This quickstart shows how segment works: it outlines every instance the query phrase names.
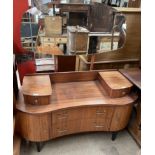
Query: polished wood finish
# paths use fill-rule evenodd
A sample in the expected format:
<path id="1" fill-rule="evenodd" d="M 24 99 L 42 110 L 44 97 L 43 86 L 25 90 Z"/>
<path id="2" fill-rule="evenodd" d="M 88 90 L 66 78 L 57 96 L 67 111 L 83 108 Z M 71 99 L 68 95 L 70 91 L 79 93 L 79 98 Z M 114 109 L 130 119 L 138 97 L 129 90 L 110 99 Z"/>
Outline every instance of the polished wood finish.
<path id="1" fill-rule="evenodd" d="M 52 128 L 51 123 L 51 114 L 49 113 L 39 114 L 35 115 L 21 112 L 19 110 L 16 117 L 19 124 L 18 128 L 17 130 L 19 131 L 23 138 L 27 139 L 31 141 L 39 142 L 49 140 L 49 136 L 50 138 L 52 133 L 51 128 Z"/>
<path id="2" fill-rule="evenodd" d="M 123 107 L 116 107 L 114 112 L 113 114 L 113 118 L 111 124 L 110 131 L 118 131 L 122 129 L 126 126 L 127 126 L 130 116 L 132 110 L 132 106 L 131 105 L 127 105 Z"/>
<path id="3" fill-rule="evenodd" d="M 48 105 L 37 106 L 25 104 L 23 98 L 22 94 L 19 95 L 19 99 L 16 108 L 18 109 L 17 116 L 19 126 L 18 130 L 22 137 L 28 140 L 36 142 L 40 142 L 66 135 L 75 133 L 93 131 L 117 131 L 125 128 L 128 121 L 130 115 L 130 111 L 137 96 L 133 94 L 130 94 L 120 98 L 110 98 L 104 88 L 99 81 L 97 71 L 92 71 L 90 72 L 77 72 L 59 73 L 55 73 L 49 74 L 51 78 L 51 83 L 53 91 L 51 99 Z M 41 76 L 37 74 L 33 76 Z"/>
<path id="4" fill-rule="evenodd" d="M 136 85 L 136 88 L 137 86 L 140 90 L 141 88 L 141 70 L 138 68 L 131 68 L 127 69 L 120 69 L 119 71 L 128 79 L 135 85 Z"/>
<path id="5" fill-rule="evenodd" d="M 52 90 L 51 86 L 50 79 L 49 75 L 41 75 L 37 76 L 25 76 L 23 81 L 22 90 L 23 94 L 26 95 L 39 95 L 43 96 L 50 95 L 52 94 Z"/>
<path id="6" fill-rule="evenodd" d="M 122 74 L 117 71 L 110 71 L 106 72 L 99 72 L 99 78 L 101 83 L 108 93 L 110 97 L 120 97 L 125 96 L 125 95 L 130 93 L 131 87 L 133 86 L 132 83 L 127 80 Z"/>
<path id="7" fill-rule="evenodd" d="M 49 104 L 50 102 L 50 97 L 52 93 L 52 89 L 50 81 L 50 79 L 49 75 L 42 75 L 38 76 L 25 76 L 23 81 L 22 90 L 24 97 L 25 103 L 27 104 L 40 105 Z"/>

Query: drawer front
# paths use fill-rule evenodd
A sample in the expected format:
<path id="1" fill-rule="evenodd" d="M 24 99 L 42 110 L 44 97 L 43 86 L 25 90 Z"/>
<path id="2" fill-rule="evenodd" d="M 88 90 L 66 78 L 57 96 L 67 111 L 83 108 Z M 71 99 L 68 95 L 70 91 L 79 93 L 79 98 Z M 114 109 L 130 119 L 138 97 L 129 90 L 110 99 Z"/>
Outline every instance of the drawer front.
<path id="1" fill-rule="evenodd" d="M 83 119 L 81 122 L 80 131 L 109 131 L 110 123 L 110 119 L 102 119 L 98 120 L 94 119 Z"/>
<path id="2" fill-rule="evenodd" d="M 75 120 L 80 119 L 82 118 L 82 114 L 83 112 L 82 108 L 78 108 L 76 109 L 70 109 L 62 110 L 55 112 L 52 113 L 52 122 L 53 124 L 62 122 L 67 121 Z"/>
<path id="3" fill-rule="evenodd" d="M 76 121 L 70 121 L 59 123 L 53 124 L 53 137 L 57 137 L 69 134 L 78 132 L 80 129 L 80 121 L 78 120 Z"/>
<path id="4" fill-rule="evenodd" d="M 34 96 L 24 95 L 24 100 L 25 104 L 39 105 L 46 105 L 50 103 L 50 96 Z"/>
<path id="5" fill-rule="evenodd" d="M 110 97 L 122 97 L 130 93 L 131 88 L 127 88 L 123 90 L 116 90 L 110 91 Z"/>
<path id="6" fill-rule="evenodd" d="M 51 47 L 55 46 L 55 43 L 49 43 L 45 42 L 41 44 L 44 46 L 48 46 Z"/>
<path id="7" fill-rule="evenodd" d="M 42 37 L 40 38 L 41 42 L 50 42 L 48 43 L 53 42 L 54 42 L 55 39 L 50 37 Z"/>
<path id="8" fill-rule="evenodd" d="M 67 38 L 54 38 L 56 39 L 56 43 L 67 43 Z"/>
<path id="9" fill-rule="evenodd" d="M 93 119 L 92 118 L 94 119 L 98 119 L 103 118 L 101 119 L 108 118 L 112 118 L 113 111 L 114 111 L 113 107 L 90 107 L 92 108 L 88 107 L 90 108 L 85 108 L 83 115 L 83 118 Z"/>

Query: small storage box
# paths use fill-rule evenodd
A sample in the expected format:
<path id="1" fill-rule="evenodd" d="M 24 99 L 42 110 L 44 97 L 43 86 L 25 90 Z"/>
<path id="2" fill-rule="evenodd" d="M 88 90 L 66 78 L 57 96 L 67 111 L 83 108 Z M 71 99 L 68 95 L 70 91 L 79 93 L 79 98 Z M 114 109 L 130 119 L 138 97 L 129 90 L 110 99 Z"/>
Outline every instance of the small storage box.
<path id="1" fill-rule="evenodd" d="M 120 72 L 116 71 L 109 71 L 105 72 L 99 72 L 99 76 L 98 76 L 100 81 L 104 88 L 107 92 L 108 95 L 113 98 L 118 97 L 122 97 L 128 94 L 128 92 L 129 94 L 132 86 L 133 86 L 132 83 L 127 80 Z"/>
<path id="2" fill-rule="evenodd" d="M 87 53 L 88 51 L 88 35 L 89 31 L 85 28 L 77 26 L 69 26 L 67 27 L 68 41 L 68 51 L 72 53 Z"/>
<path id="3" fill-rule="evenodd" d="M 25 76 L 23 82 L 22 91 L 24 96 L 24 100 L 25 104 L 40 105 L 46 105 L 50 103 L 50 98 L 52 94 L 52 90 L 51 86 L 50 79 L 49 75 L 36 75 L 32 76 Z"/>

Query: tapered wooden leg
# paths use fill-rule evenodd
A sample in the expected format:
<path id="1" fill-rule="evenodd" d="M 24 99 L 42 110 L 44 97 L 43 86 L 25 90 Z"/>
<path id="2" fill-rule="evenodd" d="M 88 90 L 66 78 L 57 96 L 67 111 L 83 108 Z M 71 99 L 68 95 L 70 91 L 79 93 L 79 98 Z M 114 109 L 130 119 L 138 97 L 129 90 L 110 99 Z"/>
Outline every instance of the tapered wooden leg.
<path id="1" fill-rule="evenodd" d="M 113 142 L 116 138 L 118 133 L 116 132 L 112 132 L 112 138 L 111 138 Z"/>
<path id="2" fill-rule="evenodd" d="M 41 150 L 41 142 L 36 142 L 37 150 L 39 153 Z"/>

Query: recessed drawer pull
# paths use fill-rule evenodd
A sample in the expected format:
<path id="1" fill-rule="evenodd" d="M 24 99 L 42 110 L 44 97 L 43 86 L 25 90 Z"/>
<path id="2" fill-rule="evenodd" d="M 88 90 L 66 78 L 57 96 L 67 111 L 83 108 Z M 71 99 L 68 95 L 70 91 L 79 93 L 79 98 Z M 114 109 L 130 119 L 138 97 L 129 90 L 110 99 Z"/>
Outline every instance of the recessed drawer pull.
<path id="1" fill-rule="evenodd" d="M 67 117 L 67 115 L 63 117 L 58 117 L 58 119 L 66 119 Z"/>
<path id="2" fill-rule="evenodd" d="M 62 133 L 67 132 L 69 130 L 60 130 L 57 132 Z"/>
<path id="3" fill-rule="evenodd" d="M 38 104 L 38 99 L 35 99 L 34 102 L 34 104 Z"/>
<path id="4" fill-rule="evenodd" d="M 104 115 L 106 113 L 104 112 L 96 112 L 97 115 Z"/>
<path id="5" fill-rule="evenodd" d="M 97 125 L 94 127 L 99 128 L 105 127 L 102 125 Z"/>

